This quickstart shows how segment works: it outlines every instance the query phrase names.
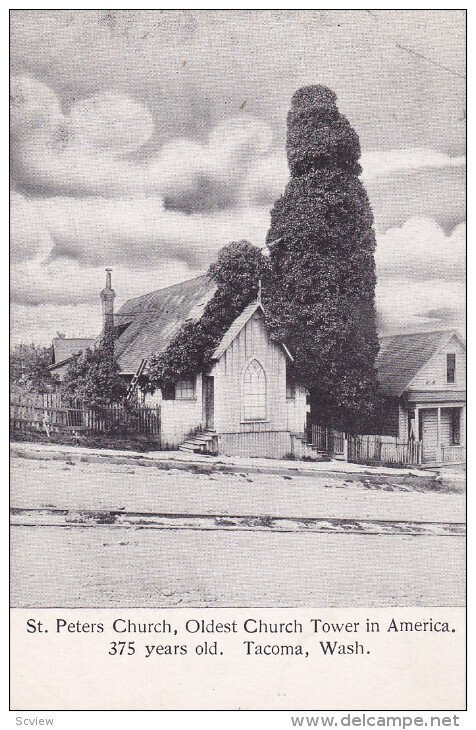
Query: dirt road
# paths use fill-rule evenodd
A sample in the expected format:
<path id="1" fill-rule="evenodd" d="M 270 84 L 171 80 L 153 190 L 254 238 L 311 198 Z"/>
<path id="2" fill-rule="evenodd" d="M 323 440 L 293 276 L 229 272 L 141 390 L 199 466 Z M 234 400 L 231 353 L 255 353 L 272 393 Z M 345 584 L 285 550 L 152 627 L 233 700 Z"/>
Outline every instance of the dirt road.
<path id="1" fill-rule="evenodd" d="M 16 458 L 12 462 L 12 602 L 14 606 L 123 606 L 333 606 L 462 605 L 464 601 L 464 498 L 459 481 L 436 491 L 422 489 L 418 480 L 362 476 L 357 478 L 328 473 L 311 476 L 199 473 L 109 464 L 85 463 L 70 458 L 56 461 Z"/>

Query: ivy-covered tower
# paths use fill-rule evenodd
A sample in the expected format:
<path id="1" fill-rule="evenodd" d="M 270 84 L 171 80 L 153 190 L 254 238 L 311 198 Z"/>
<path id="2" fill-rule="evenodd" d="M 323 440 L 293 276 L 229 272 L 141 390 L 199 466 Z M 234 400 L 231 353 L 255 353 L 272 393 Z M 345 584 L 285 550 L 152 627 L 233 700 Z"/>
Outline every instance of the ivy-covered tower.
<path id="1" fill-rule="evenodd" d="M 312 412 L 316 420 L 347 429 L 366 428 L 372 416 L 377 396 L 375 361 L 378 351 L 375 304 L 375 239 L 372 210 L 360 178 L 360 146 L 357 134 L 338 109 L 334 92 L 323 86 L 306 86 L 293 95 L 287 123 L 287 156 L 291 176 L 283 195 L 273 206 L 268 240 L 271 250 L 272 273 L 265 290 L 267 320 L 274 336 L 286 342 L 295 356 L 297 378 L 310 390 Z"/>

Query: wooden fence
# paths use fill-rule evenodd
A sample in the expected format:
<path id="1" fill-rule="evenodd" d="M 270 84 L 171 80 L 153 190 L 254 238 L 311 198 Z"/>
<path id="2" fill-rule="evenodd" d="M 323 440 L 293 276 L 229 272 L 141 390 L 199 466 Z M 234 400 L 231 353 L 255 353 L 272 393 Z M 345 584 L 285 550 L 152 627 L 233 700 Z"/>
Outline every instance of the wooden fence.
<path id="1" fill-rule="evenodd" d="M 422 442 L 413 440 L 406 441 L 400 440 L 396 437 L 377 435 L 348 435 L 347 440 L 348 444 L 347 447 L 348 461 L 367 464 L 390 464 L 399 466 L 418 465 L 422 463 Z"/>
<path id="2" fill-rule="evenodd" d="M 442 462 L 447 463 L 459 464 L 460 463 L 465 463 L 466 459 L 466 449 L 464 445 L 447 445 L 445 446 L 441 446 L 441 458 Z"/>
<path id="3" fill-rule="evenodd" d="M 82 402 L 63 404 L 60 394 L 27 394 L 21 396 L 15 395 L 10 402 L 10 425 L 13 430 L 28 431 L 41 431 L 48 434 L 65 432 L 76 433 L 119 433 L 160 437 L 161 429 L 160 406 L 135 406 L 128 408 L 118 405 L 109 406 L 100 410 L 85 407 Z"/>
<path id="4" fill-rule="evenodd" d="M 311 445 L 317 449 L 317 451 L 329 454 L 342 455 L 344 454 L 345 442 L 345 433 L 320 425 L 312 424 L 311 428 L 310 439 Z"/>

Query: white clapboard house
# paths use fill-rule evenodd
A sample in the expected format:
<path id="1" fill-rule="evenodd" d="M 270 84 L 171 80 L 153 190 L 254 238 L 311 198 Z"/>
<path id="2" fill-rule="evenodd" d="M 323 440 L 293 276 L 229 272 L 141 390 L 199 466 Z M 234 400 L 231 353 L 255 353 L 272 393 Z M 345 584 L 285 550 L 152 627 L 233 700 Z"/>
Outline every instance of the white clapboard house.
<path id="1" fill-rule="evenodd" d="M 455 462 L 464 460 L 466 411 L 466 350 L 464 341 L 456 329 L 434 331 L 395 335 L 381 338 L 377 367 L 381 390 L 386 397 L 385 410 L 385 429 L 387 433 L 397 436 L 402 440 L 413 439 L 422 441 L 422 462 Z"/>

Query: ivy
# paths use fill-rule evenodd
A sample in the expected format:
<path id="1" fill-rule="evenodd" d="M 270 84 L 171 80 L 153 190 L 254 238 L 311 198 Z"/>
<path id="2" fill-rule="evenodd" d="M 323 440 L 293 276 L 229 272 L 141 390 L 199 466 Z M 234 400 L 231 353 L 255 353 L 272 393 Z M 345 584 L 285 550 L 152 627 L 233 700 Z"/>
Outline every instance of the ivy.
<path id="1" fill-rule="evenodd" d="M 179 379 L 190 379 L 210 368 L 214 350 L 233 321 L 256 296 L 258 279 L 263 279 L 263 300 L 271 339 L 285 341 L 295 356 L 295 374 L 298 382 L 310 390 L 312 412 L 317 419 L 348 429 L 360 428 L 371 421 L 378 398 L 375 362 L 378 351 L 375 304 L 375 239 L 372 210 L 365 190 L 360 180 L 360 146 L 358 136 L 336 105 L 336 95 L 324 86 L 310 86 L 299 89 L 293 97 L 288 118 L 286 150 L 291 177 L 282 196 L 272 210 L 268 241 L 271 251 L 269 259 L 247 241 L 234 242 L 221 250 L 217 262 L 207 271 L 218 287 L 199 321 L 189 321 L 184 324 L 165 350 L 151 359 L 147 386 L 149 390 L 171 388 Z"/>
<path id="2" fill-rule="evenodd" d="M 347 120 L 337 109 L 335 94 L 324 86 L 310 86 L 299 90 L 293 97 L 288 117 L 287 154 L 291 177 L 282 196 L 272 210 L 268 242 L 278 241 L 271 249 L 271 275 L 267 288 L 267 322 L 273 338 L 284 340 L 294 354 L 297 380 L 310 390 L 312 411 L 315 418 L 348 429 L 365 427 L 373 415 L 378 396 L 375 362 L 378 351 L 375 304 L 375 276 L 373 216 L 366 192 L 360 180 L 360 147 L 358 137 Z"/>
<path id="3" fill-rule="evenodd" d="M 153 391 L 157 388 L 168 390 L 179 380 L 193 379 L 199 372 L 205 372 L 211 367 L 213 353 L 227 330 L 248 304 L 256 299 L 259 279 L 264 279 L 269 271 L 269 261 L 258 248 L 245 240 L 231 243 L 221 249 L 216 262 L 211 265 L 207 274 L 215 283 L 217 288 L 199 320 L 185 322 L 164 351 L 150 358 L 147 382 L 143 385 L 144 390 Z"/>
<path id="4" fill-rule="evenodd" d="M 97 348 L 88 348 L 83 352 L 74 356 L 72 361 L 65 373 L 63 384 L 63 393 L 72 400 L 82 400 L 87 407 L 100 411 L 110 405 L 123 402 L 127 388 L 125 382 L 119 377 L 120 367 L 114 357 L 112 332 L 105 336 Z"/>

